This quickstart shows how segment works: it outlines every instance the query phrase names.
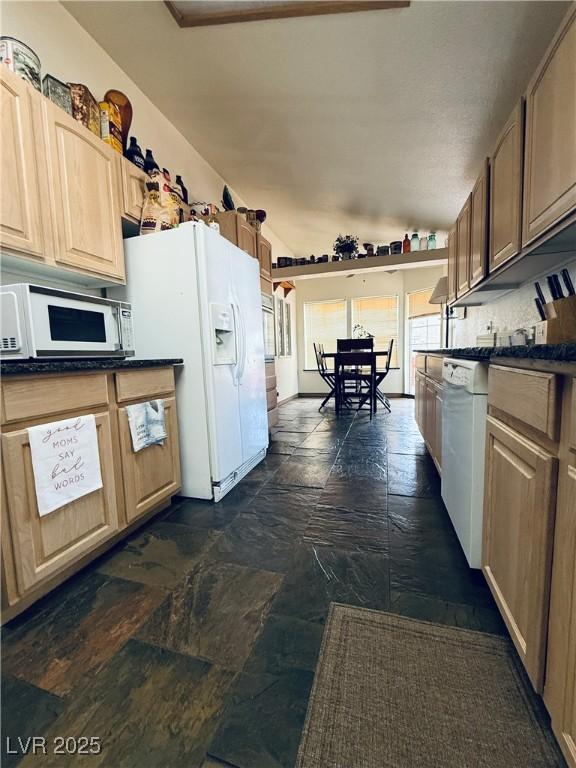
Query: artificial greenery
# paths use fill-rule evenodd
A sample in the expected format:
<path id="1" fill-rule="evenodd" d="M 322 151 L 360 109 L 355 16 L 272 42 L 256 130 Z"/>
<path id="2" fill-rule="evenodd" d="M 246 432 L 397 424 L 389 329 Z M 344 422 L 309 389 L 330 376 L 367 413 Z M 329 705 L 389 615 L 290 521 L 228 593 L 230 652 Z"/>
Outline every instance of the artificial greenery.
<path id="1" fill-rule="evenodd" d="M 345 254 L 352 256 L 354 254 L 358 253 L 358 237 L 350 235 L 341 235 L 339 234 L 334 243 L 333 249 L 335 254 L 342 256 Z"/>

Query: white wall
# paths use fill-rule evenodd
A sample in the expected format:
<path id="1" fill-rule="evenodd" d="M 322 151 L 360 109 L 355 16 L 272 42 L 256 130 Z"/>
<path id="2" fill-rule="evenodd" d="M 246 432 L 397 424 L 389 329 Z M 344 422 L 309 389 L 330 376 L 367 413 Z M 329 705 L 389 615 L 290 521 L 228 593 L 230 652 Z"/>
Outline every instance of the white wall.
<path id="1" fill-rule="evenodd" d="M 281 402 L 298 394 L 298 368 L 297 361 L 298 357 L 297 340 L 297 308 L 296 293 L 293 289 L 285 298 L 283 288 L 279 287 L 275 292 L 274 296 L 280 298 L 290 305 L 291 319 L 291 356 L 277 357 L 275 361 L 278 397 L 278 401 Z"/>
<path id="2" fill-rule="evenodd" d="M 531 326 L 540 320 L 534 302 L 535 294 L 533 279 L 516 290 L 491 303 L 478 307 L 471 307 L 467 309 L 467 319 L 451 321 L 452 331 L 450 346 L 457 348 L 477 345 L 476 339 L 478 335 L 486 333 L 488 322 L 493 321 L 493 331 L 514 330 Z M 576 284 L 576 260 L 568 265 L 574 283 Z M 550 299 L 544 275 L 540 281 L 546 297 Z"/>
<path id="3" fill-rule="evenodd" d="M 356 273 L 350 278 L 343 276 L 297 280 L 296 285 L 298 359 L 298 384 L 300 393 L 317 393 L 327 391 L 327 387 L 317 372 L 305 370 L 303 306 L 306 301 L 313 301 L 383 295 L 399 295 L 398 370 L 394 370 L 389 373 L 384 388 L 387 393 L 404 393 L 404 379 L 403 362 L 404 358 L 405 294 L 407 292 L 434 287 L 443 272 L 443 267 L 430 267 L 416 269 L 398 270 L 391 274 L 383 271 L 379 272 Z"/>
<path id="4" fill-rule="evenodd" d="M 160 167 L 167 167 L 173 175 L 181 174 L 189 193 L 189 200 L 220 202 L 225 181 L 200 155 L 113 60 L 58 2 L 18 2 L 3 0 L 1 9 L 2 35 L 13 36 L 29 45 L 40 57 L 43 77 L 47 72 L 64 81 L 85 83 L 98 101 L 102 99 L 106 91 L 113 88 L 125 93 L 133 105 L 133 121 L 129 133 L 136 136 L 142 149 L 151 148 Z M 272 243 L 274 258 L 293 255 L 289 248 L 265 225 L 263 233 Z M 182 77 L 182 98 L 186 98 L 186 89 L 193 86 L 193 77 L 188 73 L 166 73 L 167 77 Z M 233 191 L 236 204 L 250 204 Z M 157 55 L 155 51 L 142 51 L 143 56 Z M 126 45 L 138 45 L 138 40 L 127 40 Z M 161 54 L 158 59 L 158 66 L 162 66 Z M 265 205 L 265 201 L 259 201 L 259 205 Z"/>

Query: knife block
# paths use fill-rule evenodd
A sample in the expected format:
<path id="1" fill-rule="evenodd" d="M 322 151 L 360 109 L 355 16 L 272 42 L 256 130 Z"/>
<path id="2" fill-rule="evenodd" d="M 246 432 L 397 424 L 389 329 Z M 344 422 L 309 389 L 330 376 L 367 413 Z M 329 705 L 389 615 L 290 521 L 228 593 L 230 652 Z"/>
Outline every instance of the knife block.
<path id="1" fill-rule="evenodd" d="M 576 296 L 569 296 L 543 305 L 544 311 L 547 319 L 536 324 L 535 327 L 535 344 L 552 344 L 572 342 L 576 342 Z"/>

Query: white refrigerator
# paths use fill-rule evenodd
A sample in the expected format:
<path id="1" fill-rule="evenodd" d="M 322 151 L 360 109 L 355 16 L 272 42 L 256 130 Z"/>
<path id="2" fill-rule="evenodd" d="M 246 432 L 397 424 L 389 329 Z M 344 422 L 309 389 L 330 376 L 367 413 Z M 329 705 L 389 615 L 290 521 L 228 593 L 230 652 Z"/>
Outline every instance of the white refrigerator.
<path id="1" fill-rule="evenodd" d="M 180 441 L 183 496 L 219 500 L 257 464 L 265 457 L 268 441 L 263 328 L 259 272 L 259 262 L 202 223 L 188 222 L 172 230 L 124 240 L 127 286 L 107 290 L 110 296 L 124 298 L 132 303 L 136 356 L 143 358 L 183 358 L 184 366 L 176 369 L 176 390 Z"/>

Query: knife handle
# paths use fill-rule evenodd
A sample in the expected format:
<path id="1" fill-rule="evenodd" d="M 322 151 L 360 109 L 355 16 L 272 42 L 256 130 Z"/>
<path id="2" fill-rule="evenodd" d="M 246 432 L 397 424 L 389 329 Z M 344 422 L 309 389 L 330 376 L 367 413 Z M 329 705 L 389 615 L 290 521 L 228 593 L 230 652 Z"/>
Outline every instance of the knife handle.
<path id="1" fill-rule="evenodd" d="M 552 298 L 552 300 L 555 300 L 559 298 L 556 292 L 556 286 L 552 275 L 551 275 L 546 278 L 547 280 L 548 285 Z"/>
<path id="2" fill-rule="evenodd" d="M 539 299 L 542 304 L 542 305 L 546 303 L 546 301 L 541 287 L 539 283 L 540 282 L 535 282 L 535 287 L 538 299 Z"/>
<path id="3" fill-rule="evenodd" d="M 561 270 L 561 274 L 563 279 L 569 296 L 572 296 L 576 294 L 572 280 L 568 269 L 565 268 Z"/>

